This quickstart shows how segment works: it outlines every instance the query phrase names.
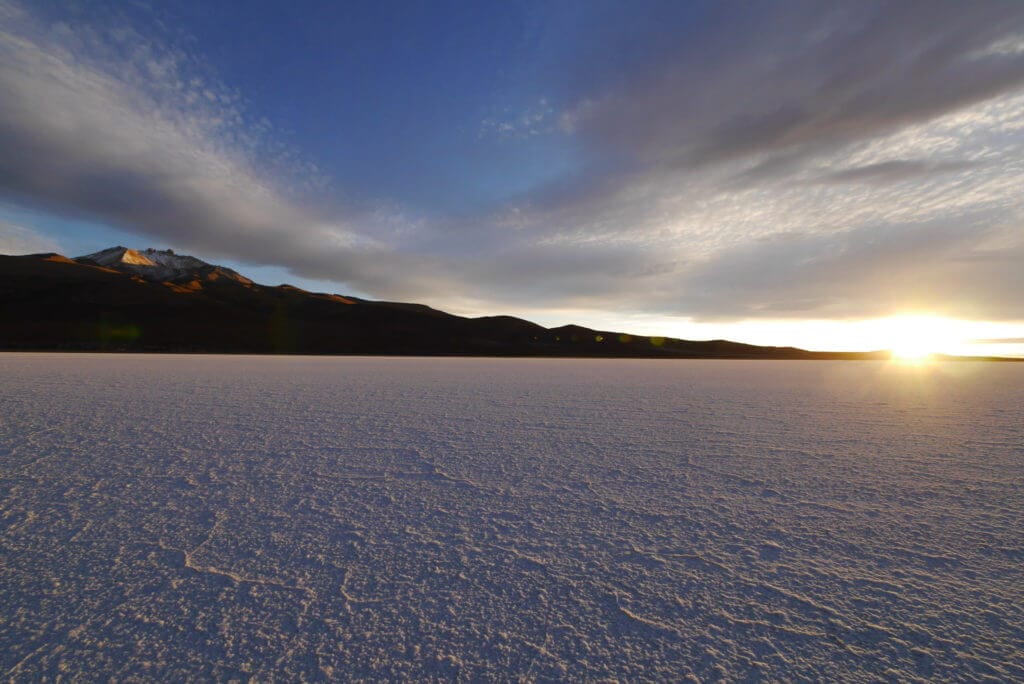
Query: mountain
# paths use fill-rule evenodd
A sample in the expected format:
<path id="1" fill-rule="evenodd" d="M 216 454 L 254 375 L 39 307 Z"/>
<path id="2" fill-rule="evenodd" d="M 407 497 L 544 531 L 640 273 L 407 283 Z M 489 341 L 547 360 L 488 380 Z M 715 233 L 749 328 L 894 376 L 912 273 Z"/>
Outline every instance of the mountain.
<path id="1" fill-rule="evenodd" d="M 420 304 L 374 301 L 341 295 L 309 292 L 289 285 L 271 286 L 259 285 L 230 269 L 166 250 L 114 248 L 72 259 L 56 254 L 0 257 L 0 350 L 94 350 L 164 352 L 438 355 L 684 358 L 759 358 L 792 359 L 884 358 L 886 354 L 809 352 L 791 347 L 765 347 L 718 340 L 698 342 L 594 330 L 572 324 L 550 329 L 512 316 L 460 317 Z"/>
<path id="2" fill-rule="evenodd" d="M 141 252 L 120 246 L 73 259 L 78 263 L 109 268 L 154 282 L 172 283 L 191 290 L 202 289 L 202 283 L 223 279 L 232 280 L 248 287 L 254 285 L 252 281 L 225 267 L 209 264 L 195 257 L 175 254 L 172 250 L 157 250 L 150 248 Z"/>

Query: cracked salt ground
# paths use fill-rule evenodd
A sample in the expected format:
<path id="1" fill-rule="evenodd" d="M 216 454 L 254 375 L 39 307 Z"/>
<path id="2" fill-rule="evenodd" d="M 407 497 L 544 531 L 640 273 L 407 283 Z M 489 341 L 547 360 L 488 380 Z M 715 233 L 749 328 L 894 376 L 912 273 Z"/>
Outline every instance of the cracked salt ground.
<path id="1" fill-rule="evenodd" d="M 0 354 L 0 671 L 6 679 L 327 679 L 606 679 L 1023 680 L 1024 661 L 1024 365 L 959 363 L 913 368 L 882 363 L 84 356 Z"/>

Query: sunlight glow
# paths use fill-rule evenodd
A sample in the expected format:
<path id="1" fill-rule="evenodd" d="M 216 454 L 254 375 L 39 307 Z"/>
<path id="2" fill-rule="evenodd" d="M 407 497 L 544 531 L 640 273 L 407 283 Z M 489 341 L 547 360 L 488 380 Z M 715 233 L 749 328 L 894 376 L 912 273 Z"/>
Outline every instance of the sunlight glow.
<path id="1" fill-rule="evenodd" d="M 580 309 L 559 310 L 519 310 L 512 313 L 549 327 L 575 323 L 600 331 L 626 331 L 633 335 L 671 337 L 692 340 L 725 339 L 759 345 L 793 346 L 820 351 L 899 351 L 900 358 L 915 357 L 923 359 L 933 355 L 1024 357 L 1024 321 L 987 321 L 951 318 L 924 311 L 903 311 L 881 318 L 832 320 L 814 319 L 752 319 L 736 321 L 699 321 L 683 317 L 668 317 L 657 315 L 597 315 L 592 311 Z M 486 308 L 458 309 L 461 315 L 474 316 L 488 315 Z"/>
<path id="2" fill-rule="evenodd" d="M 914 341 L 906 344 L 902 343 L 895 346 L 890 350 L 894 358 L 901 361 L 906 362 L 918 363 L 926 361 L 933 356 L 934 351 L 926 346 L 918 346 Z"/>
<path id="3" fill-rule="evenodd" d="M 952 344 L 959 343 L 956 322 L 949 319 L 909 315 L 884 319 L 884 333 L 887 339 L 886 344 L 894 358 L 906 362 L 918 363 L 928 360 L 931 356 Z"/>
<path id="4" fill-rule="evenodd" d="M 627 332 L 635 336 L 677 338 L 688 340 L 706 340 L 723 339 L 754 344 L 800 347 L 817 351 L 878 351 L 899 349 L 903 356 L 927 357 L 927 353 L 960 356 L 1007 356 L 1024 358 L 1024 320 L 978 320 L 946 317 L 929 311 L 907 310 L 876 318 L 818 319 L 774 319 L 770 318 L 716 321 L 648 314 L 599 314 L 587 309 L 515 310 L 511 313 L 551 328 L 573 323 L 598 331 Z M 488 311 L 483 307 L 464 308 L 455 311 L 467 316 L 486 315 Z"/>

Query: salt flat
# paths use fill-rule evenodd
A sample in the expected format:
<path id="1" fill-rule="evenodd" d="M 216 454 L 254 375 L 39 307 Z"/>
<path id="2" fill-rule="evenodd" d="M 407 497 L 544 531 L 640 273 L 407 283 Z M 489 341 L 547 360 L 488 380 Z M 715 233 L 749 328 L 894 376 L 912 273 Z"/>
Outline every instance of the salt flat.
<path id="1" fill-rule="evenodd" d="M 59 677 L 161 680 L 204 679 L 621 679 L 1024 680 L 1024 365 L 960 363 L 913 367 L 885 363 L 225 357 L 5 354 L 0 355 L 0 674 L 21 681 Z"/>

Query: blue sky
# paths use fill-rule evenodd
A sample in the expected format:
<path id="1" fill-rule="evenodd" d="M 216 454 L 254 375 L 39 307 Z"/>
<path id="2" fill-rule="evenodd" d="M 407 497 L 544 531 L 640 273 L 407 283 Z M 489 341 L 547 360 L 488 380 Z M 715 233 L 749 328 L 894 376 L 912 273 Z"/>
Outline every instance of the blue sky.
<path id="1" fill-rule="evenodd" d="M 987 339 L 1024 337 L 1024 202 L 1018 188 L 1024 187 L 1024 5 L 980 2 L 693 3 L 669 2 L 326 3 L 66 2 L 0 0 L 0 252 L 56 250 L 75 255 L 117 244 L 168 247 L 237 268 L 255 278 L 372 297 L 419 301 L 464 314 L 513 313 L 546 323 L 574 322 L 643 332 L 828 346 L 851 340 L 850 325 L 912 314 L 968 322 Z M 813 332 L 831 323 L 835 344 Z"/>
<path id="2" fill-rule="evenodd" d="M 544 86 L 533 74 L 516 74 L 536 42 L 533 8 L 515 3 L 257 3 L 247 6 L 244 18 L 229 8 L 209 9 L 206 2 L 173 12 L 202 45 L 212 45 L 209 62 L 219 75 L 246 95 L 250 107 L 285 131 L 289 141 L 311 158 L 352 200 L 373 201 L 383 196 L 414 210 L 441 214 L 476 210 L 550 177 L 549 167 L 564 168 L 571 153 L 561 136 L 509 146 L 491 136 L 481 135 L 482 120 L 528 109 Z"/>

